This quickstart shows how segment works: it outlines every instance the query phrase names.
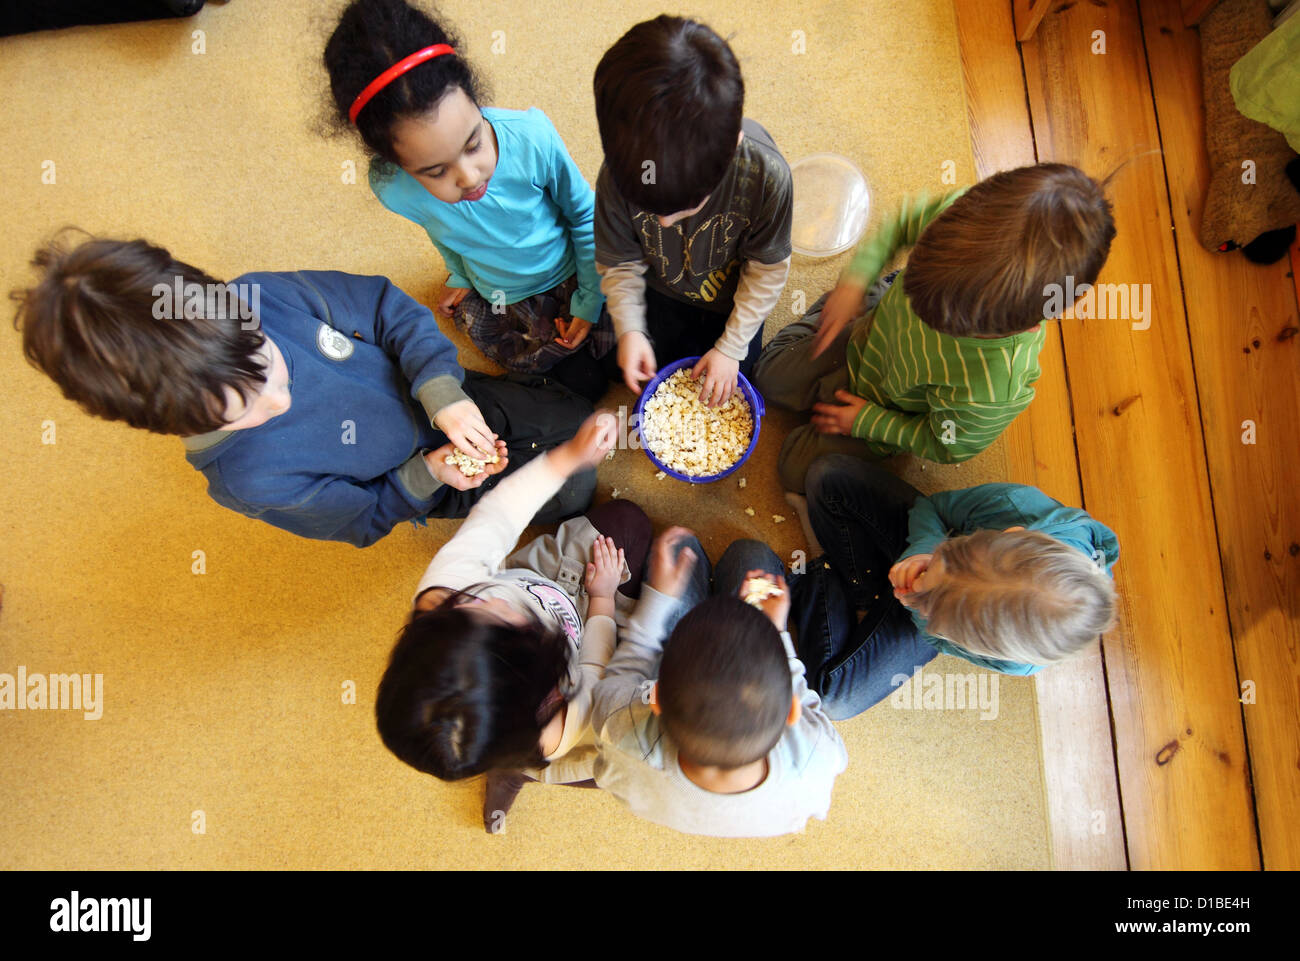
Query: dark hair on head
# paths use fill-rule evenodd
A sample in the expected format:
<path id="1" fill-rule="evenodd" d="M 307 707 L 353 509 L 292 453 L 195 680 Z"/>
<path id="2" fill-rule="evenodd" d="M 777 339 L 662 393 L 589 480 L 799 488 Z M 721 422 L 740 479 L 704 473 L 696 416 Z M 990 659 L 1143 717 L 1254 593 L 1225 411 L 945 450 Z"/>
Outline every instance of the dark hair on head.
<path id="1" fill-rule="evenodd" d="M 678 17 L 663 15 L 631 27 L 603 56 L 594 74 L 596 112 L 607 169 L 623 199 L 653 214 L 666 215 L 697 207 L 719 184 L 735 154 L 743 116 L 744 85 L 739 64 L 726 41 L 704 24 Z"/>
<path id="2" fill-rule="evenodd" d="M 913 309 L 924 322 L 935 329 L 954 336 L 1014 334 L 1031 328 L 1049 316 L 1049 289 L 1065 289 L 1070 276 L 1076 289 L 1095 282 L 1116 232 L 1111 209 L 1102 185 L 1074 166 L 1046 163 L 1000 172 L 974 185 L 925 228 L 909 257 L 903 274 L 904 290 Z"/>
<path id="3" fill-rule="evenodd" d="M 454 592 L 431 612 L 415 611 L 399 637 L 378 690 L 375 715 L 382 741 L 396 756 L 414 768 L 449 782 L 493 770 L 547 766 L 539 745 L 542 731 L 565 702 L 554 693 L 568 674 L 569 644 L 563 632 L 534 623 L 521 628 L 490 620 L 456 605 L 466 592 Z"/>
<path id="4" fill-rule="evenodd" d="M 665 646 L 658 677 L 657 698 L 664 728 L 676 745 L 680 756 L 696 764 L 733 769 L 765 757 L 779 741 L 785 729 L 791 707 L 792 685 L 788 659 L 780 634 L 765 614 L 737 598 L 716 596 L 701 603 L 681 618 Z"/>
<path id="5" fill-rule="evenodd" d="M 195 435 L 218 429 L 226 423 L 227 387 L 244 396 L 257 393 L 265 383 L 266 367 L 257 355 L 266 338 L 256 324 L 250 330 L 234 289 L 142 239 L 127 241 L 90 238 L 70 250 L 63 241 L 66 230 L 37 251 L 31 264 L 44 274 L 35 286 L 9 294 L 19 304 L 14 327 L 21 327 L 24 353 L 29 362 L 52 378 L 66 396 L 95 416 L 168 435 Z M 194 303 L 175 304 L 172 293 L 179 278 L 182 291 L 203 284 L 203 309 L 194 309 Z M 164 298 L 154 288 L 167 288 Z"/>
<path id="6" fill-rule="evenodd" d="M 367 148 L 379 157 L 395 165 L 398 161 L 393 149 L 392 128 L 398 120 L 420 117 L 436 109 L 441 99 L 458 87 L 477 105 L 481 104 L 482 81 L 463 55 L 461 40 L 443 26 L 440 15 L 428 13 L 402 0 L 353 0 L 342 14 L 326 46 L 323 60 L 328 71 L 336 125 L 352 129 L 348 114 L 353 101 L 377 77 L 400 60 L 428 46 L 445 43 L 453 47 L 457 53 L 435 57 L 411 69 L 378 92 L 358 114 L 356 128 Z"/>

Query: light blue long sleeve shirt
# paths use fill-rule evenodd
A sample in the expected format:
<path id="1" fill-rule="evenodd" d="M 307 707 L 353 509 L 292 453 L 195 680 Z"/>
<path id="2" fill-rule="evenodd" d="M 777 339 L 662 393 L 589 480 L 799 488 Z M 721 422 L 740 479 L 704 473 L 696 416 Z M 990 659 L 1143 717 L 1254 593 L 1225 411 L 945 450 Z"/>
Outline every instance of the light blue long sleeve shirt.
<path id="1" fill-rule="evenodd" d="M 1066 507 L 1032 486 L 1009 483 L 990 483 L 965 489 L 946 491 L 917 499 L 909 513 L 909 544 L 898 560 L 917 554 L 930 554 L 945 538 L 968 534 L 984 529 L 1002 530 L 1016 526 L 1042 532 L 1084 553 L 1110 574 L 1120 552 L 1116 534 L 1079 508 Z M 997 672 L 1018 675 L 1036 674 L 1043 667 L 975 655 L 927 632 L 925 618 L 911 610 L 912 619 L 928 643 L 941 651 Z"/>
<path id="2" fill-rule="evenodd" d="M 537 107 L 524 111 L 484 108 L 482 112 L 496 133 L 498 162 L 483 199 L 450 203 L 439 200 L 400 167 L 380 162 L 371 163 L 369 179 L 373 192 L 388 209 L 424 227 L 450 272 L 448 286 L 473 289 L 487 301 L 510 304 L 553 288 L 577 273 L 578 287 L 570 301 L 570 315 L 597 323 L 604 300 L 595 266 L 594 193 L 577 168 L 551 121 Z"/>

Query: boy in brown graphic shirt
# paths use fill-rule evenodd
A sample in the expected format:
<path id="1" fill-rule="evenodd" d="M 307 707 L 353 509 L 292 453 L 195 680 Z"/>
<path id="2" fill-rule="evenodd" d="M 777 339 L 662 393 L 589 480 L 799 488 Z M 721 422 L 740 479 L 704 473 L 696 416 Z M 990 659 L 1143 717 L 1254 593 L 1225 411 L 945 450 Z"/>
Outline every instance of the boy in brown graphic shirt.
<path id="1" fill-rule="evenodd" d="M 595 73 L 596 108 L 605 157 L 596 185 L 595 239 L 597 268 L 618 339 L 617 362 L 627 387 L 638 393 L 659 367 L 685 356 L 702 356 L 692 373 L 702 379 L 701 401 L 714 405 L 725 402 L 736 388 L 738 371 L 748 375 L 760 351 L 764 321 L 778 302 L 789 272 L 792 195 L 790 169 L 766 130 L 743 116 L 743 82 L 736 59 L 725 41 L 703 24 L 666 15 L 634 26 L 604 55 Z"/>

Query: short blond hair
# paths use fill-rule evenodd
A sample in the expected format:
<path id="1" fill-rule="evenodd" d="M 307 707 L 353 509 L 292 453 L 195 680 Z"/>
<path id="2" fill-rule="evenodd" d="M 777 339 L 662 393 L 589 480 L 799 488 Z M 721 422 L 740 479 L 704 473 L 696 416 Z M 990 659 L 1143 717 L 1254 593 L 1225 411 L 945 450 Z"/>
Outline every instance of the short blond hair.
<path id="1" fill-rule="evenodd" d="M 1050 665 L 1078 654 L 1112 626 L 1115 620 L 1116 594 L 1112 580 L 1101 566 L 1082 552 L 1042 532 L 983 530 L 945 540 L 935 549 L 934 560 L 943 559 L 943 578 L 931 589 L 920 591 L 912 599 L 916 608 L 927 620 L 927 630 L 974 655 L 1036 665 Z"/>

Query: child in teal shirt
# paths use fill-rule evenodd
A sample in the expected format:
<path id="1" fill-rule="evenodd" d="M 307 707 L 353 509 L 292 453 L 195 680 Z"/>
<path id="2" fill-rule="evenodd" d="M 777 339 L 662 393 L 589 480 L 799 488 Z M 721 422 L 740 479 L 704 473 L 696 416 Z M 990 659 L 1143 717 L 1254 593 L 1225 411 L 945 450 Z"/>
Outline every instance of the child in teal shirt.
<path id="1" fill-rule="evenodd" d="M 541 112 L 480 108 L 477 78 L 445 28 L 401 0 L 366 0 L 345 10 L 324 54 L 338 115 L 352 123 L 373 155 L 368 182 L 387 208 L 423 227 L 450 271 L 438 309 L 449 315 L 485 355 L 510 371 L 545 373 L 591 401 L 600 400 L 609 380 L 598 360 L 615 345 L 595 266 L 594 197 L 549 119 Z"/>
<path id="2" fill-rule="evenodd" d="M 1085 649 L 1113 624 L 1116 597 L 1110 573 L 1119 553 L 1116 535 L 1081 509 L 1066 507 L 1033 487 L 999 482 L 925 496 L 879 466 L 849 455 L 829 455 L 814 462 L 807 475 L 811 530 L 826 552 L 793 584 L 791 617 L 798 630 L 798 653 L 831 718 L 852 717 L 889 695 L 896 682 L 943 652 L 998 673 L 1028 675 Z"/>

